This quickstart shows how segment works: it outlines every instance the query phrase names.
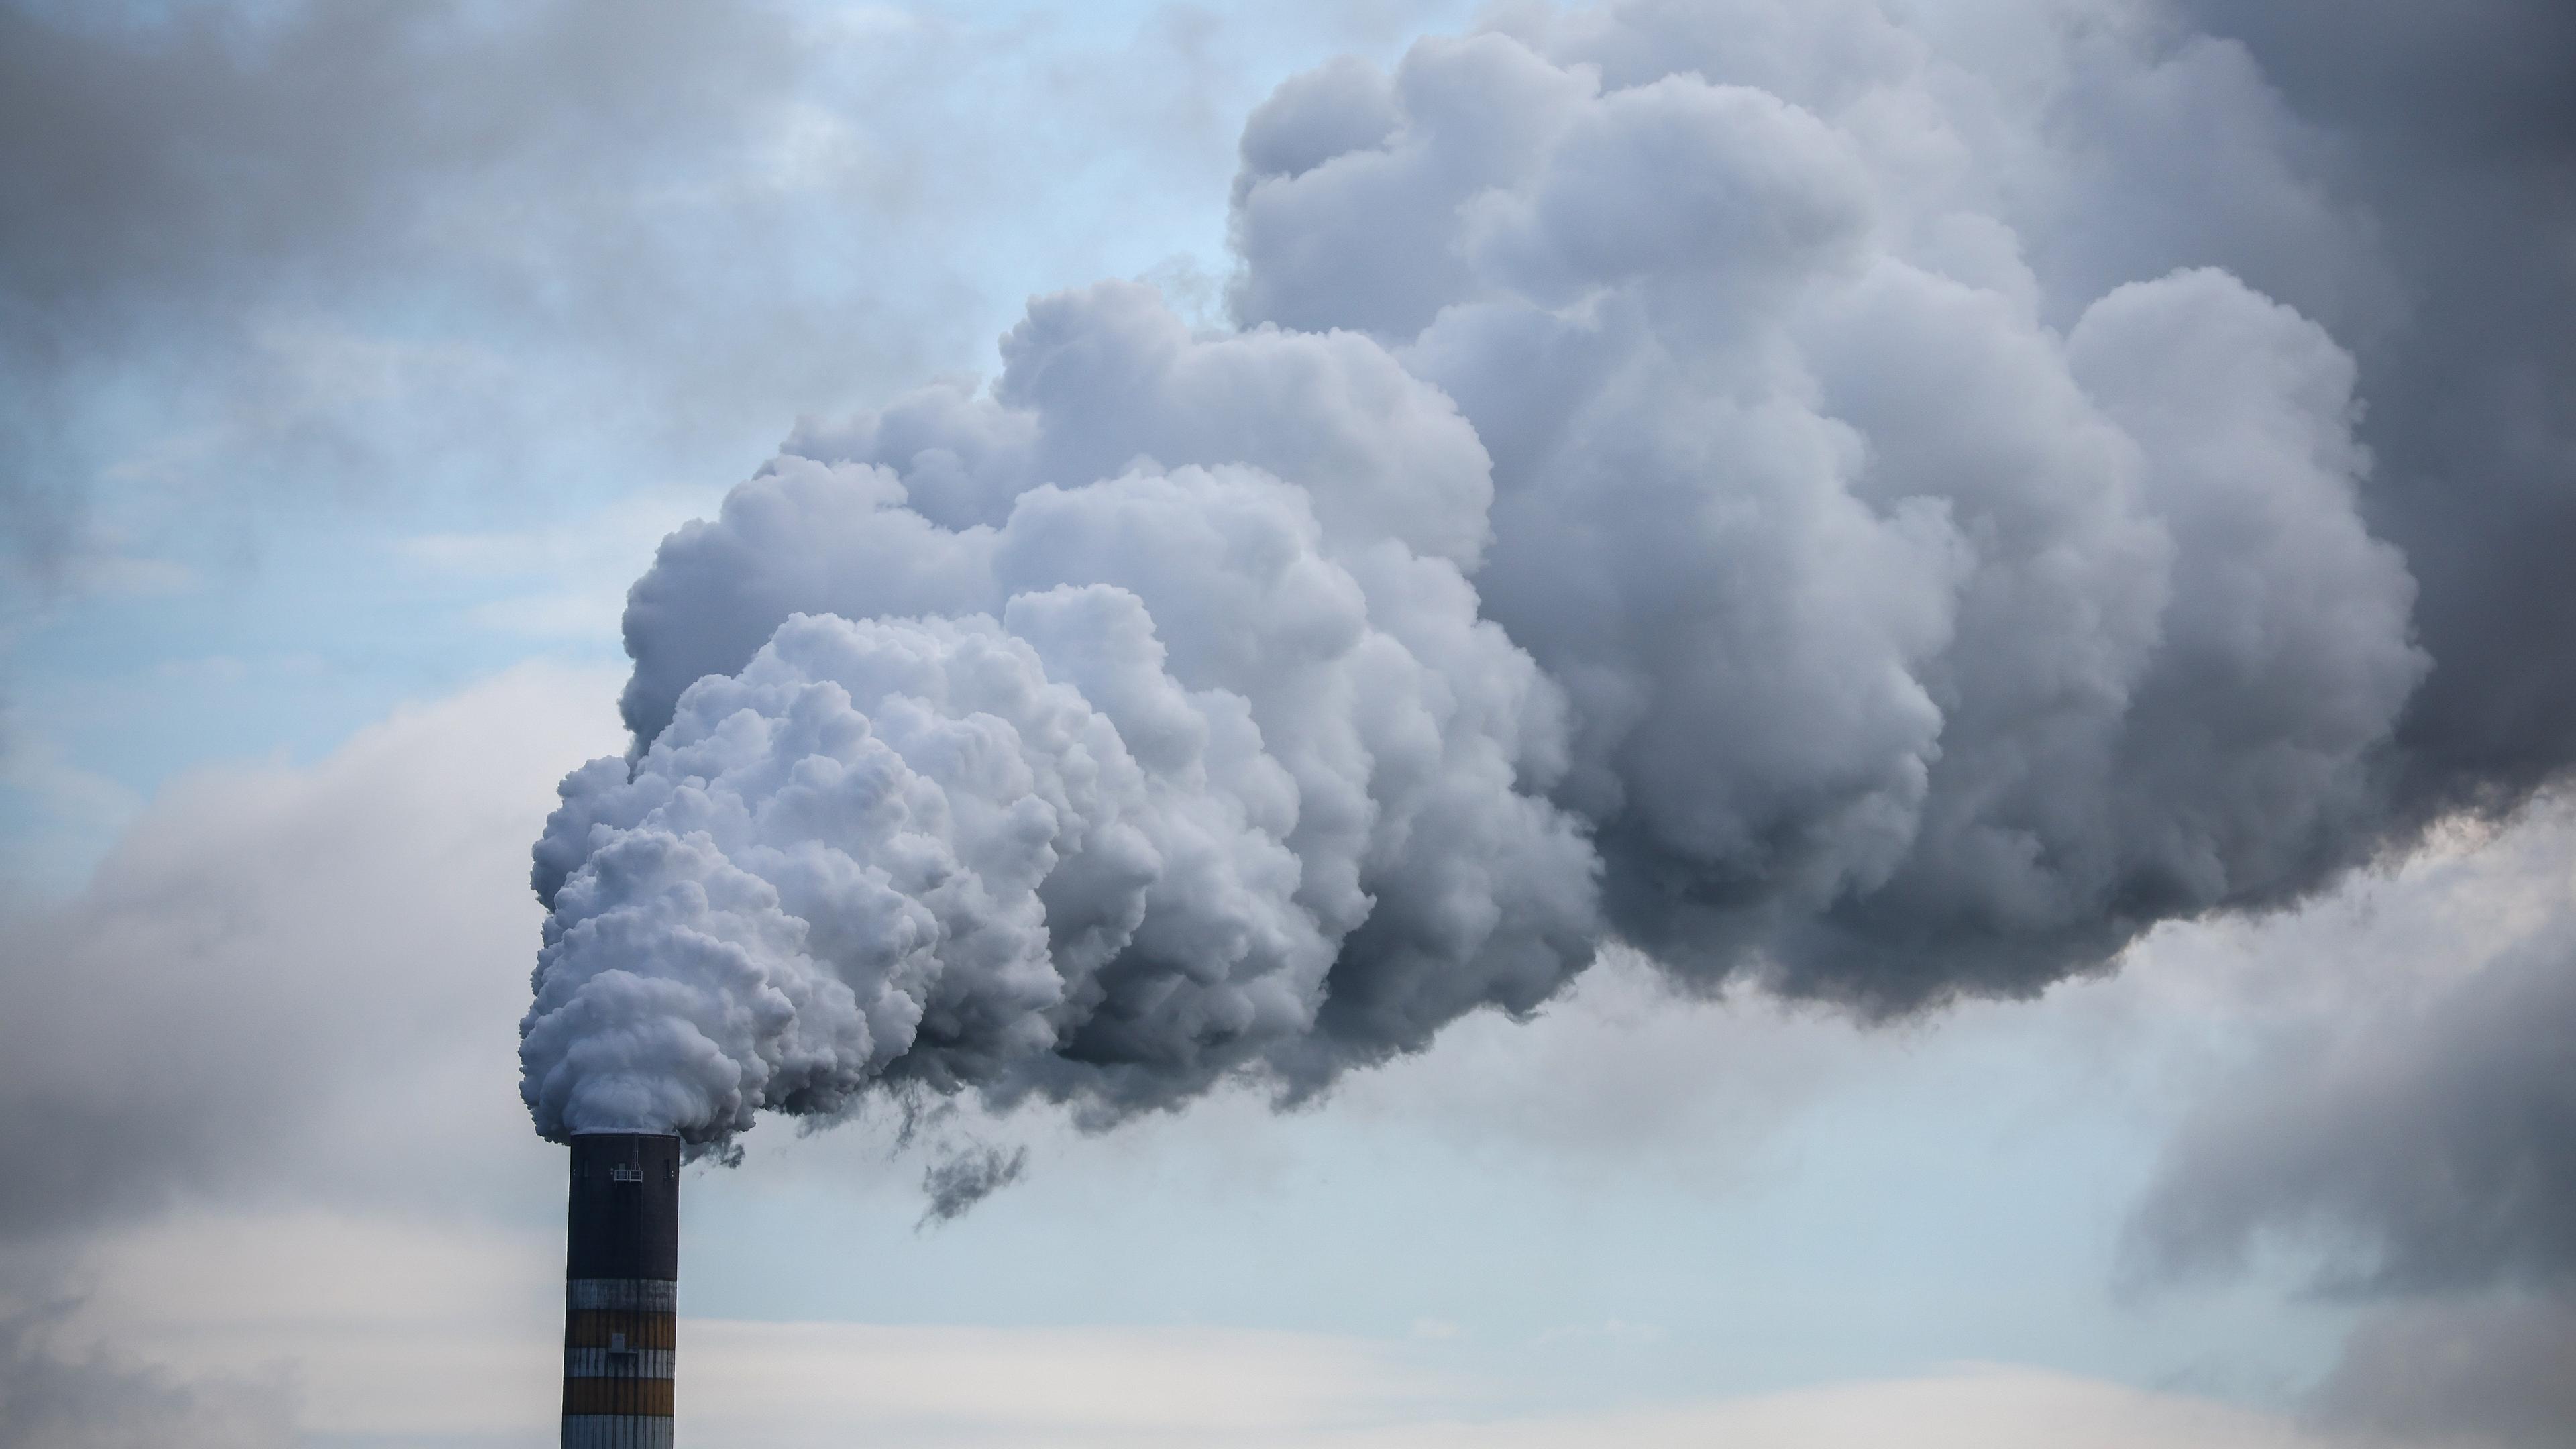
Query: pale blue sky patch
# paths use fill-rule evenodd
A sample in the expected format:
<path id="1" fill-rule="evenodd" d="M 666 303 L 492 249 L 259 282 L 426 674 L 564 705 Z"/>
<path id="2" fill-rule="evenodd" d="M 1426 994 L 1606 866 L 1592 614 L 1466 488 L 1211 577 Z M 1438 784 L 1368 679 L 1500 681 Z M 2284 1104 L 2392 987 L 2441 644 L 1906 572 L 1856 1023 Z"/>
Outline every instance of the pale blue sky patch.
<path id="1" fill-rule="evenodd" d="M 714 151 L 661 168 L 582 163 L 583 132 L 533 132 L 489 171 L 438 176 L 416 214 L 393 214 L 391 271 L 355 254 L 327 256 L 307 276 L 255 270 L 192 334 L 83 362 L 57 380 L 71 406 L 54 459 L 90 497 L 88 527 L 107 552 L 38 597 L 1 658 L 18 733 L 86 770 L 146 792 L 180 767 L 279 747 L 307 760 L 398 701 L 444 691 L 520 656 L 513 634 L 581 659 L 616 646 L 597 601 L 640 568 L 636 519 L 680 522 L 757 465 L 800 414 L 837 415 L 927 373 L 983 373 L 1024 296 L 1109 275 L 1167 275 L 1205 322 L 1223 269 L 1225 183 L 1240 115 L 1281 76 L 1349 44 L 1384 51 L 1440 7 L 1263 14 L 1247 26 L 1162 7 L 787 8 L 771 11 L 797 45 L 796 67 L 748 103 Z M 384 568 L 383 551 L 416 552 L 409 540 L 506 533 L 555 539 L 547 566 L 467 581 Z M 258 702 L 148 674 L 178 660 L 283 652 L 324 661 L 318 675 L 270 681 Z M 98 844 L 85 845 L 26 847 L 79 862 Z"/>

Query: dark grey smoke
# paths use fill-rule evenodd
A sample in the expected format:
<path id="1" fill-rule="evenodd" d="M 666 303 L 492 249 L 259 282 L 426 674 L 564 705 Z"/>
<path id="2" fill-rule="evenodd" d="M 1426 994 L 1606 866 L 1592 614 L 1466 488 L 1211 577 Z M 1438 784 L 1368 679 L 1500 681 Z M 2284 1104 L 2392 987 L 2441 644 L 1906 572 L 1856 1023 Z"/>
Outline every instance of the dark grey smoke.
<path id="1" fill-rule="evenodd" d="M 2374 527 L 2404 550 L 2421 587 L 2415 623 L 2435 666 L 2401 722 L 2403 808 L 2415 818 L 2464 805 L 2503 811 L 2576 758 L 2576 583 L 2563 561 L 2576 531 L 2576 330 L 2560 324 L 2576 307 L 2576 61 L 2576 9 L 2550 0 L 2475 0 L 2444 6 L 2292 0 L 2253 6 L 2194 0 L 2182 8 L 2214 33 L 2240 40 L 2290 107 L 2325 137 L 2320 179 L 2338 201 L 2363 215 L 2392 286 L 2377 303 L 2388 322 L 2353 328 L 2369 408 L 2361 432 L 2378 456 L 2366 497 Z M 2247 273 L 2296 297 L 2296 263 Z"/>
<path id="2" fill-rule="evenodd" d="M 974 1144 L 961 1147 L 925 1168 L 922 1185 L 926 1205 L 916 1229 L 955 1220 L 987 1197 L 1018 1180 L 1027 1168 L 1028 1150 L 1025 1146 L 1007 1150 L 987 1145 Z"/>

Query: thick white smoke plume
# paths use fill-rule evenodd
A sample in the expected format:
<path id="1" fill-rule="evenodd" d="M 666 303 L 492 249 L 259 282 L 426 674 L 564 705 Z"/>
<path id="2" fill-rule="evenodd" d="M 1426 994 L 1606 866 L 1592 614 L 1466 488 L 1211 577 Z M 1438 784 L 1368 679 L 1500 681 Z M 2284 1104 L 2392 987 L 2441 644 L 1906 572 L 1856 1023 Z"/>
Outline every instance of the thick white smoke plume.
<path id="1" fill-rule="evenodd" d="M 907 505 L 906 485 L 885 468 L 789 458 L 734 493 L 718 521 L 675 534 L 632 604 L 639 621 L 666 610 L 711 642 L 728 626 L 757 652 L 730 675 L 689 667 L 677 698 L 650 696 L 660 651 L 644 647 L 630 708 L 656 720 L 637 760 L 598 760 L 571 778 L 538 853 L 538 889 L 552 905 L 526 1047 L 530 1103 L 550 1127 L 676 1122 L 695 1138 L 741 1131 L 760 1107 L 833 1112 L 881 1077 L 1077 1098 L 1107 1110 L 1172 1101 L 1257 1060 L 1299 1083 L 1321 1083 L 1348 1054 L 1418 1046 L 1437 1024 L 1488 1000 L 1531 1009 L 1585 961 L 1599 930 L 1584 826 L 1540 794 L 1564 771 L 1562 697 L 1490 621 L 1456 565 L 1366 530 L 1335 547 L 1307 492 L 1251 467 L 1139 469 L 1073 490 L 1039 485 L 1013 499 L 1000 526 L 945 527 Z M 1339 991 L 1335 962 L 1364 949 L 1372 966 L 1363 990 Z M 1314 1040 L 1328 1004 L 1334 1044 Z"/>
<path id="2" fill-rule="evenodd" d="M 2155 920 L 2289 899 L 2372 847 L 2386 810 L 2393 728 L 2428 664 L 2409 634 L 2415 581 L 2360 517 L 2355 363 L 2321 326 L 2210 265 L 2197 209 L 2240 195 L 2290 231 L 2342 224 L 2295 171 L 2304 140 L 2236 49 L 2166 31 L 2144 4 L 1890 5 L 1743 0 L 1509 13 L 1473 36 L 1420 43 L 1391 74 L 1344 61 L 1289 83 L 1250 121 L 1235 196 L 1237 332 L 1195 335 L 1145 287 L 1112 283 L 1033 302 L 989 392 L 943 384 L 796 437 L 711 520 L 673 534 L 628 601 L 630 754 L 576 772 L 536 854 L 548 921 L 524 1043 L 524 1092 L 543 1133 L 646 1127 L 722 1143 L 767 1109 L 831 1115 L 880 1083 L 1070 1101 L 1101 1123 L 1247 1075 L 1302 1094 L 1481 1008 L 1536 1009 L 1617 932 L 1701 984 L 1750 968 L 1778 987 L 1888 1013 L 1969 991 L 2020 993 L 2097 965 Z M 2170 149 L 2216 125 L 2237 154 L 2226 169 L 2102 187 L 2104 160 L 2148 133 Z"/>

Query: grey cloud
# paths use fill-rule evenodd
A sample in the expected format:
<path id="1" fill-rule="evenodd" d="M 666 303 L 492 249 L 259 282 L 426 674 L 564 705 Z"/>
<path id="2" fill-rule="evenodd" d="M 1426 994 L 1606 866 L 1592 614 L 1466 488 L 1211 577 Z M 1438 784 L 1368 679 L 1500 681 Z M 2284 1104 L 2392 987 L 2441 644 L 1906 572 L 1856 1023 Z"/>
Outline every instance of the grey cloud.
<path id="1" fill-rule="evenodd" d="M 977 358 L 1031 281 L 1145 266 L 1132 207 L 1154 208 L 1176 174 L 1223 185 L 1232 112 L 1269 62 L 1185 9 L 1096 43 L 1025 24 L 878 7 L 544 4 L 67 6 L 27 0 L 0 9 L 0 379 L 1 606 L 79 585 L 102 555 L 173 551 L 256 557 L 268 501 L 386 516 L 504 506 L 522 516 L 557 494 L 740 464 L 794 419 Z M 1261 36 L 1296 48 L 1356 17 L 1271 23 Z M 1046 248 L 1017 245 L 1031 209 L 1055 219 Z"/>
<path id="2" fill-rule="evenodd" d="M 2259 1050 L 2241 1071 L 2213 1080 L 2176 1137 L 2130 1229 L 2133 1264 L 2153 1279 L 2242 1272 L 2257 1264 L 2303 1267 L 2316 1287 L 2366 1309 L 2312 1405 L 2328 1423 L 2388 1439 L 2536 1448 L 2563 1443 L 2576 1414 L 2568 1367 L 2576 1362 L 2576 992 L 2576 915 L 2565 899 L 2572 840 L 2563 804 L 2538 809 L 2485 849 L 2487 881 L 2432 876 L 2430 886 L 2391 889 L 2350 932 L 2311 943 L 2342 958 L 2287 965 L 2313 973 L 2313 1001 L 2255 1032 Z"/>
<path id="3" fill-rule="evenodd" d="M 2506 1286 L 2576 1290 L 2576 1074 L 2568 1055 L 2576 1033 L 2576 917 L 2562 910 L 2547 924 L 2455 987 L 2391 1003 L 2327 1024 L 2318 1040 L 2282 1053 L 2202 1112 L 2177 1140 L 2158 1189 L 2143 1211 L 2141 1248 L 2168 1267 L 2236 1264 L 2269 1238 L 2319 1247 L 2331 1285 L 2378 1292 L 2450 1292 Z"/>
<path id="4" fill-rule="evenodd" d="M 151 1449 L 181 1443 L 216 1449 L 280 1449 L 296 1443 L 293 1397 L 282 1383 L 249 1380 L 188 1380 L 125 1360 L 105 1347 L 64 1348 L 53 1341 L 58 1316 L 38 1310 L 0 1317 L 0 1449 Z"/>
<path id="5" fill-rule="evenodd" d="M 565 350 L 564 333 L 633 326 L 652 314 L 615 295 L 618 278 L 680 260 L 689 240 L 624 208 L 638 187 L 718 161 L 736 165 L 759 133 L 765 89 L 797 59 L 783 25 L 665 5 L 645 24 L 621 7 L 558 3 L 479 22 L 459 7 L 283 6 L 262 13 L 184 5 L 157 15 L 16 5 L 0 8 L 0 198 L 12 220 L 0 245 L 0 361 L 11 397 L 0 414 L 0 525 L 33 574 L 59 574 L 87 550 L 136 542 L 101 536 L 87 497 L 98 474 L 175 434 L 198 450 L 230 432 L 314 497 L 359 491 L 401 417 L 302 398 L 295 337 L 369 331 L 407 345 L 452 343 L 453 324 L 420 317 L 504 305 L 538 345 Z M 454 395 L 412 401 L 421 407 L 508 410 L 469 375 L 438 380 Z M 583 266 L 614 249 L 622 268 Z"/>
<path id="6" fill-rule="evenodd" d="M 506 1069 L 510 1004 L 524 981 L 514 963 L 537 914 L 518 892 L 520 849 L 548 779 L 613 729 L 606 710 L 583 704 L 596 678 L 530 669 L 377 727 L 307 771 L 275 767 L 185 779 L 144 812 L 82 891 L 65 901 L 13 903 L 1 914 L 0 999 L 0 1241 L 60 1242 L 60 1234 L 143 1218 L 176 1202 L 257 1200 L 283 1192 L 326 1203 L 413 1193 L 421 1160 L 443 1157 L 464 1167 L 442 1177 L 453 1191 L 483 1197 L 516 1167 L 489 1149 L 512 1107 L 475 1085 Z"/>
<path id="7" fill-rule="evenodd" d="M 2565 1302 L 2507 1296 L 2460 1303 L 2410 1304 L 2365 1321 L 2348 1343 L 2339 1363 L 2315 1396 L 2313 1411 L 2323 1423 L 2374 1443 L 2434 1443 L 2490 1449 L 2558 1449 L 2576 1422 L 2576 1309 Z"/>
<path id="8" fill-rule="evenodd" d="M 285 279 L 251 272 L 261 261 L 348 264 L 352 244 L 417 245 L 434 188 L 489 186 L 517 169 L 553 170 L 573 161 L 632 168 L 660 147 L 723 145 L 725 117 L 764 68 L 788 60 L 787 34 L 778 28 L 718 27 L 687 7 L 662 6 L 654 24 L 608 25 L 611 8 L 557 3 L 487 28 L 453 5 L 384 10 L 291 4 L 258 17 L 206 7 L 177 7 L 160 16 L 42 14 L 22 4 L 6 11 L 8 190 L 17 203 L 5 255 L 14 296 L 33 308 L 81 301 L 102 312 L 133 304 L 131 288 L 216 301 Z"/>

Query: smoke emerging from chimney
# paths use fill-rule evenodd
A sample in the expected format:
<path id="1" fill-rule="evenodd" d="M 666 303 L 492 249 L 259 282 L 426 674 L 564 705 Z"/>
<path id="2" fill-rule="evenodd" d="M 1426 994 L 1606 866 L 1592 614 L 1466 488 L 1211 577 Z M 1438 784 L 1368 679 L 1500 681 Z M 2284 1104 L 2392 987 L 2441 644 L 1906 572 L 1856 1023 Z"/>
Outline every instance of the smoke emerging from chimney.
<path id="1" fill-rule="evenodd" d="M 2320 324 L 2198 258 L 2186 228 L 2238 185 L 2303 227 L 2339 224 L 2294 176 L 2297 134 L 2242 64 L 2177 59 L 2152 25 L 2042 26 L 2010 62 L 2091 78 L 2057 92 L 1872 8 L 1744 2 L 1696 19 L 1649 5 L 1556 15 L 1416 47 L 1391 74 L 1344 61 L 1288 83 L 1250 121 L 1233 202 L 1238 332 L 1194 334 L 1147 287 L 1111 282 L 1033 302 L 989 391 L 942 383 L 795 437 L 712 518 L 674 533 L 628 597 L 630 753 L 575 771 L 535 853 L 547 920 L 523 1042 L 523 1092 L 541 1133 L 664 1132 L 719 1149 L 767 1111 L 830 1118 L 880 1090 L 1066 1102 L 1095 1127 L 1245 1079 L 1296 1099 L 1480 1010 L 1536 1011 L 1616 935 L 1702 988 L 1742 975 L 1877 1016 L 1971 993 L 2021 995 L 2104 961 L 2156 921 L 2295 899 L 2385 838 L 2393 729 L 2429 664 L 2409 629 L 2417 580 L 2362 518 L 2355 361 Z M 2228 126 L 2246 171 L 2127 193 L 2109 218 L 2073 187 L 2112 128 Z M 2156 236 L 2186 236 L 2150 265 L 2114 265 Z"/>

